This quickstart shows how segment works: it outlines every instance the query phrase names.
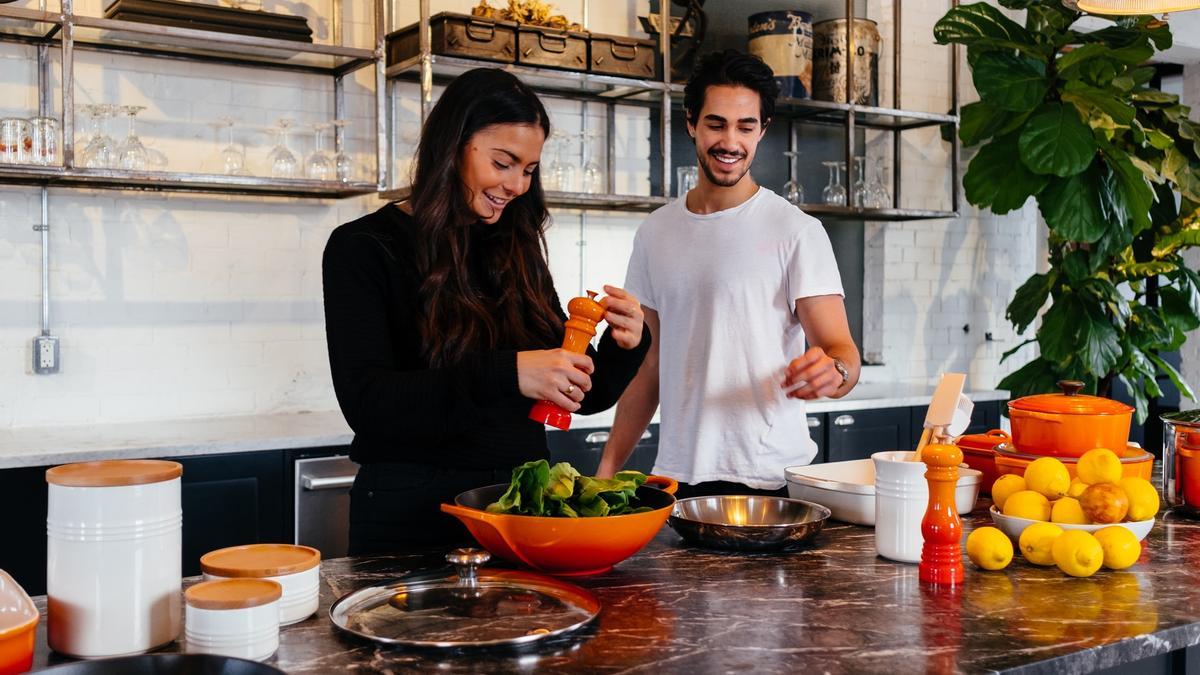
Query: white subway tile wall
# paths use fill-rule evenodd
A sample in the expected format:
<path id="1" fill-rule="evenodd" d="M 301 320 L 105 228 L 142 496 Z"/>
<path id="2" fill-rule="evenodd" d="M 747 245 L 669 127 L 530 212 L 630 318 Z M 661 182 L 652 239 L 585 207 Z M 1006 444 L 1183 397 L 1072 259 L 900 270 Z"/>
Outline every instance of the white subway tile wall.
<path id="1" fill-rule="evenodd" d="M 62 371 L 53 376 L 32 375 L 31 340 L 40 328 L 40 234 L 31 227 L 39 219 L 40 199 L 36 188 L 0 185 L 0 428 L 335 409 L 324 339 L 320 255 L 331 228 L 381 206 L 374 196 L 335 201 L 58 189 L 50 190 L 52 331 L 61 338 Z M 871 371 L 869 379 L 927 383 L 944 370 L 965 369 L 975 386 L 991 386 L 1015 364 L 997 365 L 1000 354 L 1016 340 L 1002 314 L 1012 292 L 1036 267 L 1034 208 L 999 218 L 963 207 L 964 217 L 955 220 L 870 225 L 867 230 L 867 340 L 886 364 Z M 332 118 L 332 86 L 328 78 L 85 52 L 77 52 L 77 101 L 147 104 L 138 131 L 171 169 L 208 170 L 218 145 L 216 119 L 227 114 L 239 119 L 236 137 L 259 168 L 274 140 L 268 128 L 282 115 L 306 124 Z M 551 268 L 563 300 L 606 283 L 621 284 L 640 215 L 556 211 L 548 234 Z M 937 112 L 948 107 L 946 55 L 930 42 L 928 25 L 945 3 L 923 0 L 904 5 L 904 105 Z M 620 107 L 614 153 L 617 192 L 649 194 L 649 119 L 640 107 Z M 949 193 L 948 146 L 910 131 L 905 138 L 905 198 L 923 203 Z M 31 116 L 38 106 L 33 48 L 0 44 L 0 115 Z M 362 70 L 347 88 L 349 146 L 366 174 L 373 170 L 373 79 Z M 591 1 L 590 25 L 599 32 L 630 33 L 648 2 L 603 3 Z M 397 87 L 397 145 L 415 143 L 418 105 L 414 88 Z M 346 34 L 358 46 L 369 44 L 370 2 L 345 2 Z M 577 102 L 548 99 L 556 128 L 578 132 L 585 112 Z M 328 8 L 264 0 L 265 9 L 322 15 Z M 393 7 L 396 27 L 415 20 L 416 2 L 403 1 Z M 312 149 L 312 134 L 300 128 L 291 138 L 292 149 L 303 155 Z M 435 11 L 468 11 L 474 0 L 436 0 Z M 602 129 L 603 108 L 589 106 L 588 127 Z M 570 19 L 581 19 L 581 2 L 558 2 Z M 320 41 L 328 41 L 329 23 L 313 20 Z M 81 10 L 99 16 L 100 0 L 84 0 Z"/>

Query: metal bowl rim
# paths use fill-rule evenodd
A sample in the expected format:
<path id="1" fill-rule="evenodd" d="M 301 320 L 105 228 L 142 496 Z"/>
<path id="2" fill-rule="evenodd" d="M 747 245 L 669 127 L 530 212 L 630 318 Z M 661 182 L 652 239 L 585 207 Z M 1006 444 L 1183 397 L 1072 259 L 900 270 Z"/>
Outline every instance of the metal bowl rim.
<path id="1" fill-rule="evenodd" d="M 702 525 L 767 530 L 772 529 L 793 528 L 810 524 L 822 522 L 831 517 L 831 510 L 827 507 L 810 501 L 786 497 L 777 497 L 757 495 L 711 495 L 678 499 L 677 498 L 668 519 Z M 680 515 L 676 515 L 675 510 L 681 503 L 703 499 L 733 497 L 740 497 L 740 496 L 770 499 L 802 504 L 822 515 L 814 520 L 809 521 L 774 524 L 736 524 L 706 521 L 689 518 Z"/>

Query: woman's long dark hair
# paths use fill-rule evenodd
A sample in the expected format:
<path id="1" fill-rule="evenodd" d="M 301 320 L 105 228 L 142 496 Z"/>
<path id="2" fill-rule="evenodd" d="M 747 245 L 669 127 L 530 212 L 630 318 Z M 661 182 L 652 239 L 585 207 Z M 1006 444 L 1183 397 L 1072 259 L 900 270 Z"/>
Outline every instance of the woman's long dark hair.
<path id="1" fill-rule="evenodd" d="M 455 364 L 467 353 L 506 348 L 527 348 L 552 344 L 562 332 L 561 320 L 551 304 L 553 286 L 548 267 L 544 229 L 548 216 L 538 168 L 534 170 L 528 191 L 510 202 L 494 225 L 479 225 L 460 173 L 464 150 L 474 134 L 490 126 L 504 124 L 538 124 L 547 138 L 550 134 L 549 117 L 535 93 L 512 74 L 497 69 L 481 68 L 467 71 L 450 83 L 428 116 L 421 133 L 412 184 L 411 205 L 417 227 L 416 265 L 422 279 L 420 329 L 426 357 L 433 366 Z M 486 246 L 471 237 L 471 227 L 488 227 Z M 499 297 L 485 296 L 480 286 L 491 289 Z M 487 278 L 475 278 L 482 272 Z"/>

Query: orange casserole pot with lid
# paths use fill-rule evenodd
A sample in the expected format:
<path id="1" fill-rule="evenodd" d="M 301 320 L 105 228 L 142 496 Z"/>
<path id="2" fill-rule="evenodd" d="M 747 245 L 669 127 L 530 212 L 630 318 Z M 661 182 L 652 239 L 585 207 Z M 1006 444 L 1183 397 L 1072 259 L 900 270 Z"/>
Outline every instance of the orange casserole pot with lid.
<path id="1" fill-rule="evenodd" d="M 1035 395 L 1018 398 L 1008 403 L 1012 432 L 1012 443 L 1016 450 L 1023 453 L 1063 457 L 1078 457 L 1095 448 L 1105 448 L 1118 452 L 1127 445 L 1134 408 L 1118 401 L 1078 393 L 1084 386 L 1083 382 L 1063 380 L 1057 383 L 1064 393 Z"/>

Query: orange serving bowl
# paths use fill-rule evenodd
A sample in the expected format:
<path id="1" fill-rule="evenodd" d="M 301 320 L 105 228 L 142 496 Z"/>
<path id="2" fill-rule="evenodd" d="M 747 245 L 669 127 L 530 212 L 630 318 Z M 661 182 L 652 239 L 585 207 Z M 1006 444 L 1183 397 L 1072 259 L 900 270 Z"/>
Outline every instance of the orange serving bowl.
<path id="1" fill-rule="evenodd" d="M 0 675 L 9 675 L 26 672 L 31 668 L 34 649 L 35 629 L 40 617 L 39 613 L 32 601 L 22 588 L 4 570 L 0 570 Z"/>
<path id="2" fill-rule="evenodd" d="M 603 573 L 643 548 L 664 525 L 675 503 L 676 480 L 658 476 L 649 476 L 646 484 L 639 488 L 636 495 L 641 504 L 651 507 L 652 511 L 614 516 L 572 518 L 488 513 L 486 507 L 497 500 L 508 488 L 508 484 L 498 484 L 464 492 L 455 497 L 455 505 L 441 504 L 441 510 L 460 519 L 479 543 L 494 555 L 547 573 L 559 575 L 585 575 Z"/>
<path id="3" fill-rule="evenodd" d="M 1124 477 L 1137 477 L 1150 480 L 1155 456 L 1137 445 L 1126 445 L 1122 451 L 1117 452 L 1122 464 Z M 1014 474 L 1023 476 L 1029 463 L 1044 456 L 1036 454 L 1019 452 L 1010 445 L 1001 443 L 995 447 L 995 464 L 999 475 Z M 1072 479 L 1076 478 L 1076 465 L 1079 458 L 1058 456 L 1057 459 L 1063 463 Z"/>

